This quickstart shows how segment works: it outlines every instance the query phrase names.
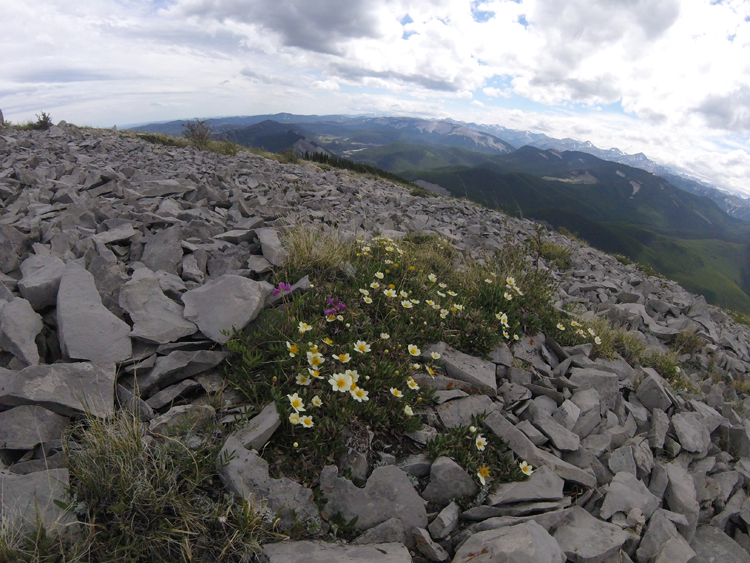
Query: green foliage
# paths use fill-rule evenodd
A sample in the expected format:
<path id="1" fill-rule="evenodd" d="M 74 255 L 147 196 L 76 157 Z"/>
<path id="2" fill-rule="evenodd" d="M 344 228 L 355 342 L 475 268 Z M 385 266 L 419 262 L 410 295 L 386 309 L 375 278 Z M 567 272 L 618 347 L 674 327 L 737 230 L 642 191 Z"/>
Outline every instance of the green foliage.
<path id="1" fill-rule="evenodd" d="M 678 333 L 675 338 L 670 344 L 670 348 L 678 355 L 699 353 L 706 344 L 706 340 L 694 331 L 684 330 Z"/>
<path id="2" fill-rule="evenodd" d="M 507 449 L 507 444 L 490 431 L 482 432 L 482 424 L 487 415 L 472 416 L 472 426 L 461 425 L 448 429 L 426 443 L 430 458 L 435 459 L 441 456 L 450 457 L 460 465 L 482 486 L 478 473 L 481 467 L 492 468 L 489 476 L 485 476 L 485 482 L 491 481 L 495 484 L 507 482 L 525 480 L 525 475 L 513 461 L 512 453 Z"/>
<path id="3" fill-rule="evenodd" d="M 200 150 L 208 150 L 212 142 L 212 126 L 204 120 L 197 119 L 193 122 L 188 120 L 184 126 L 185 130 L 183 135 L 191 145 Z"/>
<path id="4" fill-rule="evenodd" d="M 466 259 L 447 242 L 436 237 L 410 236 L 398 242 L 382 238 L 348 243 L 320 232 L 301 230 L 289 232 L 284 241 L 289 252 L 288 262 L 273 283 L 290 283 L 307 274 L 315 287 L 293 299 L 283 290 L 278 308 L 263 311 L 256 321 L 227 344 L 236 354 L 230 361 L 230 380 L 259 408 L 274 400 L 282 416 L 282 426 L 265 449 L 273 473 L 313 485 L 323 465 L 338 462 L 344 443 L 370 429 L 383 443 L 400 444 L 402 434 L 420 428 L 420 407 L 432 396 L 412 378 L 415 373 L 441 373 L 440 359 L 421 354 L 427 344 L 442 341 L 467 353 L 486 354 L 500 342 L 519 338 L 521 334 L 553 329 L 562 318 L 552 305 L 552 285 L 549 271 L 535 268 L 526 259 L 530 248 L 508 241 L 503 250 L 485 255 L 480 262 Z M 347 373 L 356 378 L 356 387 L 367 392 L 367 400 L 357 401 L 350 392 L 335 391 L 330 380 Z M 295 393 L 301 398 L 299 414 L 290 401 Z M 581 342 L 580 336 L 571 334 L 570 341 Z M 309 415 L 306 426 L 297 420 Z"/>
<path id="5" fill-rule="evenodd" d="M 15 127 L 20 130 L 46 130 L 50 128 L 53 124 L 51 116 L 42 110 L 41 114 L 36 114 L 36 121 L 29 121 L 24 124 L 18 125 Z M 6 125 L 10 126 L 10 122 L 6 122 Z"/>

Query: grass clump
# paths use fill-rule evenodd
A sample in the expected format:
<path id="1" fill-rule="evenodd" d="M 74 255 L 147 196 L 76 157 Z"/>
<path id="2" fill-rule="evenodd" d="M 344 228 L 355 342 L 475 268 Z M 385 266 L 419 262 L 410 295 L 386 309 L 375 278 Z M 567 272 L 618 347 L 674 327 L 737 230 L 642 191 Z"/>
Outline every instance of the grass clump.
<path id="1" fill-rule="evenodd" d="M 225 494 L 218 496 L 212 491 L 221 490 L 215 468 L 216 459 L 221 445 L 210 430 L 190 432 L 191 438 L 200 440 L 200 446 L 191 448 L 178 439 L 148 434 L 143 425 L 127 412 L 121 411 L 109 420 L 87 418 L 72 428 L 66 449 L 73 496 L 78 505 L 79 517 L 86 527 L 85 539 L 78 544 L 78 551 L 86 554 L 88 561 L 247 561 L 258 549 L 260 538 L 266 534 L 254 507 Z"/>
<path id="2" fill-rule="evenodd" d="M 30 121 L 30 120 L 23 124 L 15 125 L 14 127 L 19 130 L 47 130 L 54 124 L 50 115 L 43 111 L 39 114 L 36 114 L 36 121 Z M 8 126 L 12 126 L 9 121 L 4 123 Z"/>
<path id="3" fill-rule="evenodd" d="M 249 328 L 229 341 L 229 348 L 238 353 L 230 364 L 230 380 L 259 408 L 274 400 L 282 417 L 282 428 L 274 434 L 264 453 L 272 472 L 313 487 L 323 466 L 338 462 L 345 445 L 366 455 L 369 431 L 380 444 L 402 445 L 402 434 L 420 429 L 423 406 L 430 403 L 430 394 L 416 380 L 442 371 L 439 353 L 426 354 L 426 345 L 442 341 L 466 353 L 486 354 L 501 342 L 511 342 L 524 334 L 553 329 L 562 316 L 552 306 L 550 272 L 535 268 L 527 259 L 528 247 L 507 243 L 502 252 L 488 253 L 479 261 L 466 259 L 445 240 L 426 236 L 411 236 L 399 241 L 382 238 L 345 242 L 335 236 L 307 229 L 288 232 L 285 241 L 289 254 L 288 264 L 272 278 L 283 306 L 265 310 Z M 314 286 L 302 295 L 290 297 L 288 284 L 308 274 Z M 489 469 L 499 480 L 512 477 L 514 468 L 500 464 Z M 579 337 L 573 334 L 569 340 L 579 342 Z"/>

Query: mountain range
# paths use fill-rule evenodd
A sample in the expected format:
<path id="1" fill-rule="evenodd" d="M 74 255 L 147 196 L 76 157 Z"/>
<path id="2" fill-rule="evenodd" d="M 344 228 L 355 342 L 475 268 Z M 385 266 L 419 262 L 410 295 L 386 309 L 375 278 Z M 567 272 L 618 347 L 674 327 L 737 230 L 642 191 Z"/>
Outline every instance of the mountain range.
<path id="1" fill-rule="evenodd" d="M 650 266 L 712 302 L 750 313 L 750 202 L 692 178 L 686 177 L 639 154 L 628 155 L 617 149 L 602 150 L 590 143 L 568 139 L 554 139 L 543 134 L 454 121 L 393 117 L 309 116 L 280 114 L 206 120 L 217 137 L 275 152 L 322 153 L 377 167 L 439 192 L 469 198 L 516 215 L 534 218 L 558 229 L 566 229 L 598 248 Z M 184 121 L 139 126 L 136 130 L 177 135 L 182 134 Z"/>

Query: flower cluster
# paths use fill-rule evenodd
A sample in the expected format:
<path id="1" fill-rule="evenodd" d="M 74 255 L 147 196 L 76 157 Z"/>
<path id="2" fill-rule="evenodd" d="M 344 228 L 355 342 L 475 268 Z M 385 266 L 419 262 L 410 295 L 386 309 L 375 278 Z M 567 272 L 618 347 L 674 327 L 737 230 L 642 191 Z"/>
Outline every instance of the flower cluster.
<path id="1" fill-rule="evenodd" d="M 574 320 L 570 322 L 570 327 L 574 334 L 582 338 L 588 338 L 593 337 L 593 341 L 597 346 L 603 344 L 601 339 L 592 328 L 588 328 L 584 331 L 583 329 L 577 321 Z M 562 332 L 566 331 L 566 326 L 561 322 L 557 324 L 557 329 Z"/>
<path id="2" fill-rule="evenodd" d="M 326 301 L 330 308 L 324 310 L 324 315 L 328 322 L 332 322 L 336 320 L 343 321 L 343 316 L 339 313 L 345 309 L 346 309 L 346 305 L 341 301 L 337 298 L 328 298 Z"/>
<path id="3" fill-rule="evenodd" d="M 281 282 L 279 282 L 278 287 L 274 288 L 274 289 L 271 295 L 276 296 L 283 292 L 290 292 L 291 290 L 291 285 L 287 283 Z"/>

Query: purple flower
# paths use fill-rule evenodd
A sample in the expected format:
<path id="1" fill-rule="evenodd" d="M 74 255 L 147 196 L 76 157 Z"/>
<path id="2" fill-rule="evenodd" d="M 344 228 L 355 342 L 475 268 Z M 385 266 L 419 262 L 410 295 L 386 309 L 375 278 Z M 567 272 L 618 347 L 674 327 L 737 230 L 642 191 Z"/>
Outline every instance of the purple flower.
<path id="1" fill-rule="evenodd" d="M 281 292 L 286 291 L 288 292 L 291 291 L 291 285 L 283 282 L 279 282 L 278 287 L 273 290 L 272 295 L 275 296 L 279 295 Z"/>

